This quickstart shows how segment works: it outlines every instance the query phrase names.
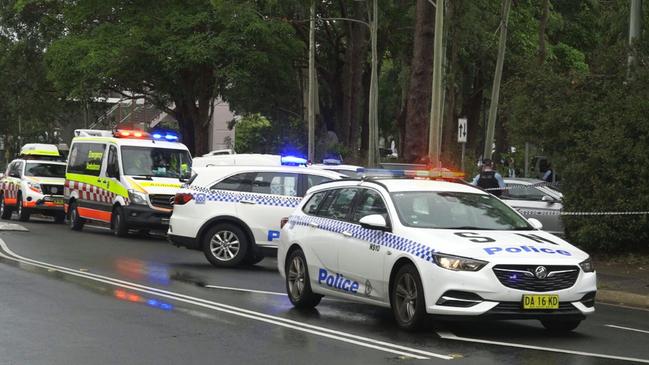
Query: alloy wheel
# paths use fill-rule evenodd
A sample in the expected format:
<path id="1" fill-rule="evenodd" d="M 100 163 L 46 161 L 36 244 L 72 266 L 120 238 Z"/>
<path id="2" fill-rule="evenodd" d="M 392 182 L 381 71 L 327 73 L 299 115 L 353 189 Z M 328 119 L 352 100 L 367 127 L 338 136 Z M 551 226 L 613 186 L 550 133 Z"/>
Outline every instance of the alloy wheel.
<path id="1" fill-rule="evenodd" d="M 213 235 L 210 241 L 210 250 L 212 254 L 217 260 L 222 261 L 229 261 L 236 257 L 240 250 L 240 243 L 239 239 L 235 233 L 230 231 L 224 230 L 225 231 L 220 231 Z"/>
<path id="2" fill-rule="evenodd" d="M 294 257 L 289 266 L 288 275 L 289 289 L 290 295 L 294 298 L 300 298 L 303 292 L 305 283 L 305 272 L 304 263 L 299 256 Z"/>
<path id="3" fill-rule="evenodd" d="M 404 322 L 409 322 L 414 318 L 416 310 L 418 296 L 416 283 L 414 277 L 409 273 L 404 273 L 399 279 L 396 288 L 396 299 L 397 312 Z"/>

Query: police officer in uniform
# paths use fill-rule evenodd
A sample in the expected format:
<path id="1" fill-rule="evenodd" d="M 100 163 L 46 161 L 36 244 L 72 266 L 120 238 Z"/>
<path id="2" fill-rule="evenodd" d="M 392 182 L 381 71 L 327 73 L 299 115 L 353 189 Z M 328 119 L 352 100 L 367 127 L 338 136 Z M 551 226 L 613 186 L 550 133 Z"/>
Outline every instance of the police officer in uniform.
<path id="1" fill-rule="evenodd" d="M 500 197 L 503 191 L 497 189 L 504 189 L 505 185 L 503 177 L 494 169 L 494 165 L 493 161 L 489 159 L 484 159 L 482 165 L 480 174 L 479 174 L 473 179 L 472 184 L 486 190 L 492 194 L 496 196 Z"/>

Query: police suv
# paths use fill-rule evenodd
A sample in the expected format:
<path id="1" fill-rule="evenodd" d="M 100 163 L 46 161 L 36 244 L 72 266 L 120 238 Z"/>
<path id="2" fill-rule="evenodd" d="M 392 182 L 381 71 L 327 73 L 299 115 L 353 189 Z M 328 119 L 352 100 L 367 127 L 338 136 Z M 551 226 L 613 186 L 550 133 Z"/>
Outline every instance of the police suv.
<path id="1" fill-rule="evenodd" d="M 218 267 L 236 266 L 242 263 L 253 264 L 262 260 L 268 250 L 274 255 L 280 235 L 280 219 L 289 215 L 300 202 L 308 188 L 321 183 L 343 178 L 339 173 L 293 166 L 215 166 L 206 168 L 193 168 L 197 173 L 188 184 L 176 194 L 168 232 L 169 240 L 176 245 L 197 250 L 202 250 L 209 262 Z"/>
<path id="2" fill-rule="evenodd" d="M 48 144 L 27 144 L 21 148 L 20 157 L 9 164 L 5 174 L 0 181 L 0 216 L 4 219 L 10 219 L 13 211 L 17 212 L 19 220 L 28 221 L 32 213 L 38 213 L 54 217 L 56 223 L 62 223 L 65 219 L 63 194 L 65 177 L 65 162 L 60 161 L 61 157 L 56 146 Z"/>
<path id="3" fill-rule="evenodd" d="M 596 275 L 588 255 L 565 241 L 541 230 L 541 223 L 534 219 L 528 220 L 494 196 L 471 186 L 455 182 L 391 178 L 331 182 L 312 188 L 283 227 L 278 250 L 278 268 L 285 279 L 290 301 L 297 307 L 315 307 L 325 294 L 392 308 L 396 322 L 404 329 L 420 328 L 428 315 L 482 317 L 509 319 L 539 319 L 546 328 L 553 331 L 570 331 L 577 327 L 586 315 L 593 313 L 596 288 Z"/>
<path id="4" fill-rule="evenodd" d="M 91 130 L 76 130 L 70 151 L 65 179 L 65 197 L 70 227 L 74 230 L 81 230 L 86 221 L 95 221 L 109 224 L 116 236 L 126 236 L 131 228 L 144 230 L 155 229 L 166 230 L 172 210 L 173 197 L 182 184 L 181 180 L 189 177 L 191 165 L 191 156 L 186 146 L 178 141 L 178 136 L 174 133 L 166 131 L 155 131 L 150 133 L 137 130 L 119 130 L 113 131 Z"/>

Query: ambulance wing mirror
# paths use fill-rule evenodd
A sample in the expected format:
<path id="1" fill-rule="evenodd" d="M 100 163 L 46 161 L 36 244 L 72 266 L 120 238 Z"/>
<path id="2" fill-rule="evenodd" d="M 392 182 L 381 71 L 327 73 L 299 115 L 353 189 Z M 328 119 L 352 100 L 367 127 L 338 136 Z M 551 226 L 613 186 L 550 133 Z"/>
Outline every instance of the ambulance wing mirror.
<path id="1" fill-rule="evenodd" d="M 368 229 L 386 231 L 390 231 L 391 229 L 382 215 L 378 214 L 368 215 L 363 217 L 359 220 L 359 224 L 364 228 Z"/>
<path id="2" fill-rule="evenodd" d="M 528 221 L 532 227 L 538 230 L 542 230 L 543 226 L 543 225 L 538 219 L 534 218 L 527 218 Z"/>

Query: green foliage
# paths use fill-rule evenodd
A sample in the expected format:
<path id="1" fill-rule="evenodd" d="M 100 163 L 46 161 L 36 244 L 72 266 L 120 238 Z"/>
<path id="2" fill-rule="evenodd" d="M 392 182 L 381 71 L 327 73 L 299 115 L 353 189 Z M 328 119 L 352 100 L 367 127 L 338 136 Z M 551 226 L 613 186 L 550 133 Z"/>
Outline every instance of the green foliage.
<path id="1" fill-rule="evenodd" d="M 305 132 L 304 127 L 300 120 L 293 119 L 288 121 L 288 123 L 274 123 L 260 114 L 250 114 L 243 117 L 234 124 L 235 132 L 235 148 L 238 153 L 249 153 L 282 154 L 288 153 L 299 154 L 304 154 L 305 150 L 304 138 Z"/>

